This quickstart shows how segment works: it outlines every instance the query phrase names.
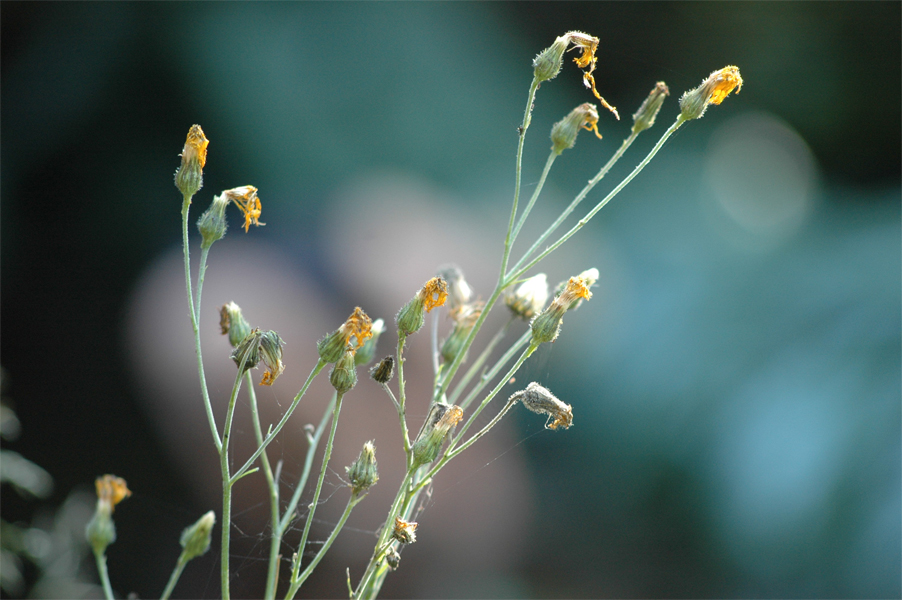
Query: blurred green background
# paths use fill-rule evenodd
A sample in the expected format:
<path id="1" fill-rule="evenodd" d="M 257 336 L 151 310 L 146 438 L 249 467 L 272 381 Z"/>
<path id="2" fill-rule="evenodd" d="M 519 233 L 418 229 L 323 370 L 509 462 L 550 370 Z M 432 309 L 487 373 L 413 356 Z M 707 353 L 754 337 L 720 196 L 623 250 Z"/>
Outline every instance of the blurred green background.
<path id="1" fill-rule="evenodd" d="M 517 379 L 537 379 L 574 407 L 574 427 L 566 432 L 545 432 L 533 415 L 515 413 L 510 442 L 479 472 L 490 486 L 509 450 L 526 464 L 528 487 L 517 555 L 501 567 L 469 569 L 448 562 L 417 563 L 415 545 L 385 587 L 385 597 L 722 597 L 898 598 L 902 593 L 902 424 L 900 362 L 900 94 L 902 7 L 898 2 L 842 3 L 1 3 L 0 216 L 4 393 L 21 421 L 21 437 L 7 445 L 53 475 L 55 492 L 41 503 L 2 488 L 6 521 L 50 523 L 52 510 L 106 471 L 125 477 L 137 494 L 116 513 L 120 536 L 108 558 L 115 590 L 157 596 L 169 575 L 179 530 L 209 508 L 160 433 L 129 333 L 142 280 L 179 245 L 179 195 L 171 180 L 189 125 L 200 123 L 211 141 L 204 188 L 195 201 L 195 216 L 222 189 L 250 183 L 260 188 L 265 226 L 239 241 L 264 240 L 297 280 L 344 313 L 377 292 L 361 281 L 392 282 L 383 316 L 387 319 L 432 272 L 412 267 L 422 252 L 475 273 L 495 269 L 512 190 L 515 147 L 534 56 L 564 32 L 579 28 L 601 38 L 595 75 L 600 93 L 620 110 L 623 122 L 601 114 L 602 143 L 586 132 L 552 170 L 545 206 L 566 204 L 628 135 L 630 116 L 657 80 L 667 81 L 672 93 L 658 120 L 600 187 L 608 189 L 634 166 L 678 113 L 676 98 L 720 66 L 738 64 L 746 83 L 742 91 L 674 135 L 648 169 L 581 233 L 567 262 L 548 273 L 552 284 L 593 265 L 603 272 L 595 298 L 565 322 L 563 336 Z M 524 157 L 524 194 L 531 190 L 547 155 L 549 126 L 578 104 L 591 100 L 569 61 L 559 77 L 541 87 Z M 462 259 L 436 244 L 404 244 L 418 232 L 455 237 L 451 217 L 497 230 L 497 242 Z M 218 597 L 217 550 L 187 569 L 176 595 Z M 253 597 L 263 570 L 262 543 L 236 550 L 234 596 Z M 397 189 L 430 198 L 422 211 L 388 211 L 367 203 L 367 195 L 391 197 Z M 310 597 L 344 596 L 344 567 L 352 563 L 311 582 Z M 410 262 L 377 254 L 389 238 L 409 252 Z M 497 533 L 488 528 L 462 543 L 478 548 Z M 435 518 L 454 519 L 454 508 L 436 505 Z M 318 336 L 335 328 L 335 321 L 310 324 Z M 24 594 L 40 573 L 26 564 Z M 235 212 L 228 241 L 244 235 Z M 396 430 L 373 433 L 388 447 Z M 315 341 L 288 338 L 290 348 Z M 488 296 L 491 274 L 478 291 Z"/>

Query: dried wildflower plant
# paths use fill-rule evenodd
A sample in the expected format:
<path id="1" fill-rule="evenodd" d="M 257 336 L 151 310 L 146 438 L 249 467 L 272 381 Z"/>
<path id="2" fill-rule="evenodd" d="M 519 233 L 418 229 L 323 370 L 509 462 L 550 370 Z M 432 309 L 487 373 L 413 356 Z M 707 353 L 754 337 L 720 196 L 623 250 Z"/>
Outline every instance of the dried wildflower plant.
<path id="1" fill-rule="evenodd" d="M 513 394 L 489 421 L 475 432 L 480 416 L 540 345 L 558 340 L 565 315 L 593 297 L 590 289 L 599 280 L 599 270 L 591 268 L 565 279 L 551 297 L 546 274 L 533 272 L 538 263 L 566 242 L 638 174 L 680 126 L 703 115 L 709 105 L 717 105 L 744 83 L 737 67 L 729 66 L 711 73 L 700 86 L 681 95 L 679 116 L 636 167 L 562 234 L 552 237 L 642 132 L 652 127 L 670 91 L 664 82 L 658 82 L 645 99 L 637 99 L 633 127 L 621 145 L 573 200 L 515 262 L 510 253 L 557 157 L 574 146 L 582 128 L 601 138 L 598 108 L 591 102 L 581 104 L 551 129 L 552 150 L 528 203 L 520 207 L 521 158 L 539 84 L 555 78 L 561 72 L 564 53 L 572 49 L 585 86 L 619 120 L 618 113 L 596 90 L 598 38 L 575 30 L 559 37 L 533 60 L 533 76 L 519 133 L 512 207 L 506 230 L 497 284 L 486 296 L 474 293 L 458 267 L 443 267 L 396 313 L 397 341 L 394 351 L 370 369 L 366 385 L 379 385 L 390 399 L 383 408 L 397 412 L 399 433 L 372 432 L 402 445 L 407 466 L 396 492 L 380 531 L 368 564 L 354 568 L 360 580 L 350 591 L 352 598 L 376 598 L 387 575 L 399 567 L 401 550 L 416 541 L 415 506 L 444 466 L 488 433 L 517 403 L 547 417 L 546 429 L 561 430 L 573 426 L 572 408 L 536 382 Z M 308 547 L 308 538 L 330 462 L 343 399 L 358 385 L 357 368 L 371 362 L 386 321 L 371 318 L 360 307 L 316 344 L 319 359 L 277 424 L 264 429 L 258 413 L 252 371 L 262 361 L 267 368 L 259 384 L 273 386 L 286 367 L 282 360 L 282 340 L 276 332 L 253 324 L 261 315 L 246 315 L 231 301 L 220 309 L 220 329 L 229 341 L 216 360 L 233 359 L 238 366 L 220 431 L 204 374 L 199 319 L 204 272 L 211 247 L 226 234 L 226 208 L 234 203 L 244 218 L 244 231 L 260 223 L 263 208 L 255 186 L 246 185 L 222 191 L 197 223 L 203 239 L 197 281 L 193 280 L 189 261 L 188 216 L 193 196 L 201 189 L 209 141 L 198 124 L 189 129 L 174 182 L 182 195 L 182 232 L 186 288 L 203 403 L 214 448 L 219 454 L 222 485 L 220 578 L 222 598 L 230 598 L 231 490 L 251 471 L 262 471 L 270 498 L 270 523 L 260 526 L 269 539 L 267 581 L 260 598 L 294 597 L 331 547 L 355 507 L 379 479 L 374 442 L 366 442 L 357 460 L 345 469 L 349 478 L 347 506 L 328 537 Z M 334 391 L 319 426 L 306 426 L 309 449 L 305 468 L 288 503 L 279 497 L 279 468 L 273 469 L 267 452 L 317 376 L 331 363 L 329 379 Z M 415 413 L 428 415 L 413 440 L 409 434 L 404 359 L 406 340 L 423 328 L 427 313 L 441 313 L 443 307 L 453 324 L 441 347 L 433 334 L 433 395 L 426 406 L 416 405 Z M 112 508 L 131 493 L 122 479 L 108 476 L 97 480 L 98 511 L 87 530 L 107 597 L 112 598 L 105 558 L 106 549 L 115 539 Z M 216 520 L 212 511 L 183 532 L 183 550 L 162 597 L 171 594 L 187 561 L 207 550 Z M 256 450 L 236 462 L 229 454 L 233 420 L 237 407 L 249 406 Z M 509 318 L 465 371 L 460 371 L 471 346 L 499 299 L 510 309 Z M 314 453 L 324 440 L 324 454 L 306 512 L 297 508 L 307 486 Z M 299 545 L 286 552 L 285 533 L 303 517 L 304 523 Z M 499 357 L 495 350 L 514 326 L 525 330 Z M 292 556 L 290 572 L 280 578 L 281 556 Z M 248 399 L 236 402 L 243 386 Z"/>

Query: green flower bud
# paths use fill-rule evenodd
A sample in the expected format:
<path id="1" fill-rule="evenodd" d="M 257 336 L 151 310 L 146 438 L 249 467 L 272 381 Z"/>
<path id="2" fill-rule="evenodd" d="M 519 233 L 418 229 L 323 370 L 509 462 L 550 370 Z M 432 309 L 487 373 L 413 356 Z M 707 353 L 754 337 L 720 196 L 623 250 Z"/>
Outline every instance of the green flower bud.
<path id="1" fill-rule="evenodd" d="M 666 96 L 669 96 L 669 89 L 664 82 L 658 82 L 647 98 L 643 102 L 637 111 L 633 116 L 634 121 L 634 125 L 632 129 L 633 133 L 638 133 L 649 128 L 653 125 Z"/>
<path id="2" fill-rule="evenodd" d="M 212 530 L 215 524 L 215 515 L 213 511 L 210 511 L 205 514 L 196 522 L 192 525 L 184 529 L 180 538 L 180 543 L 184 550 L 183 557 L 186 562 L 194 558 L 205 554 L 209 549 L 211 542 Z"/>
<path id="3" fill-rule="evenodd" d="M 202 237 L 201 247 L 208 250 L 214 242 L 224 237 L 228 226 L 227 220 L 225 217 L 225 211 L 229 204 L 229 200 L 224 194 L 220 196 L 215 196 L 209 208 L 202 214 L 197 223 L 198 229 Z"/>
<path id="4" fill-rule="evenodd" d="M 570 41 L 566 35 L 558 37 L 552 45 L 537 55 L 533 61 L 534 73 L 535 79 L 539 82 L 547 81 L 556 77 L 561 70 L 563 56 Z"/>
<path id="5" fill-rule="evenodd" d="M 251 331 L 251 327 L 244 318 L 240 307 L 232 301 L 231 303 L 222 306 L 220 310 L 220 323 L 222 335 L 228 335 L 229 342 L 233 347 L 237 347 Z"/>
<path id="6" fill-rule="evenodd" d="M 337 392 L 341 394 L 348 392 L 355 386 L 357 382 L 356 367 L 354 359 L 355 352 L 352 346 L 348 345 L 343 356 L 336 362 L 330 374 L 330 382 Z"/>
<path id="7" fill-rule="evenodd" d="M 375 456 L 375 448 L 372 441 L 365 443 L 358 458 L 348 467 L 345 468 L 351 484 L 353 495 L 359 495 L 365 492 L 379 480 L 377 462 Z"/>

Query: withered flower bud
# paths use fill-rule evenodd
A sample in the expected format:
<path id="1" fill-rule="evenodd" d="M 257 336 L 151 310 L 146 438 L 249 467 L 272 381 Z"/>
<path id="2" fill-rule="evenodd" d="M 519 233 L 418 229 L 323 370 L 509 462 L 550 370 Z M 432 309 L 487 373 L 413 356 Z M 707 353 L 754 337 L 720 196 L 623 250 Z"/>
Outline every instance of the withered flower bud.
<path id="1" fill-rule="evenodd" d="M 663 81 L 657 83 L 656 86 L 650 93 L 633 116 L 634 124 L 632 130 L 635 134 L 647 129 L 653 126 L 657 115 L 663 103 L 666 96 L 669 96 L 669 89 Z"/>
<path id="2" fill-rule="evenodd" d="M 462 419 L 463 411 L 459 406 L 436 402 L 431 408 L 423 427 L 412 447 L 412 452 L 415 464 L 424 465 L 432 462 L 438 455 L 449 431 Z"/>
<path id="3" fill-rule="evenodd" d="M 596 285 L 599 276 L 599 271 L 595 268 L 585 270 L 576 277 L 582 281 L 588 289 Z M 583 296 L 578 296 L 567 308 L 567 312 L 578 309 L 583 302 Z M 555 290 L 555 297 L 560 296 L 567 288 L 569 281 L 564 281 L 559 284 Z"/>
<path id="4" fill-rule="evenodd" d="M 448 294 L 447 307 L 450 312 L 461 306 L 470 302 L 472 295 L 472 290 L 465 279 L 461 270 L 452 264 L 439 269 L 438 277 L 445 280 L 448 285 Z"/>
<path id="5" fill-rule="evenodd" d="M 580 298 L 590 299 L 592 295 L 588 288 L 587 281 L 579 277 L 572 277 L 568 282 L 564 291 L 540 314 L 535 317 L 530 324 L 533 343 L 537 344 L 554 341 L 559 333 L 562 318 L 569 308 Z"/>
<path id="6" fill-rule="evenodd" d="M 246 371 L 257 366 L 260 360 L 260 341 L 263 334 L 258 327 L 249 332 L 233 351 L 230 356 L 236 363 L 239 369 Z M 243 365 L 242 364 L 242 357 L 245 357 Z"/>
<path id="7" fill-rule="evenodd" d="M 400 555 L 395 548 L 391 547 L 385 557 L 385 558 L 388 565 L 390 569 L 395 570 L 398 568 L 400 561 Z"/>
<path id="8" fill-rule="evenodd" d="M 234 303 L 234 301 L 222 306 L 220 310 L 220 321 L 221 333 L 228 336 L 229 342 L 233 347 L 237 347 L 244 339 L 251 330 L 250 326 L 244 318 L 240 307 Z"/>
<path id="9" fill-rule="evenodd" d="M 430 312 L 433 308 L 444 305 L 448 295 L 448 287 L 446 281 L 438 276 L 429 280 L 405 306 L 399 312 L 396 318 L 399 333 L 406 336 L 417 332 L 425 322 L 425 313 Z"/>
<path id="10" fill-rule="evenodd" d="M 572 423 L 572 407 L 556 398 L 549 390 L 535 382 L 531 382 L 526 389 L 515 393 L 509 399 L 513 401 L 519 401 L 529 410 L 535 413 L 548 415 L 548 421 L 554 420 L 550 424 L 546 421 L 545 428 L 550 429 L 556 429 L 560 427 L 569 428 Z"/>
<path id="11" fill-rule="evenodd" d="M 175 184 L 185 197 L 192 197 L 203 186 L 203 169 L 206 161 L 208 141 L 199 125 L 193 125 L 189 131 L 181 156 L 181 163 L 175 174 Z"/>
<path id="12" fill-rule="evenodd" d="M 504 300 L 507 307 L 518 317 L 527 321 L 531 319 L 545 307 L 549 294 L 547 277 L 543 272 L 523 281 L 516 289 L 510 289 L 505 293 Z"/>
<path id="13" fill-rule="evenodd" d="M 259 221 L 262 210 L 262 206 L 260 200 L 257 195 L 258 189 L 252 186 L 247 185 L 223 191 L 222 194 L 227 200 L 235 203 L 245 216 L 245 232 L 249 231 L 249 225 L 262 226 L 266 224 Z"/>
<path id="14" fill-rule="evenodd" d="M 358 365 L 364 365 L 370 363 L 374 357 L 377 341 L 385 329 L 384 320 L 378 319 L 372 323 L 371 330 L 371 337 L 365 341 L 363 345 L 357 349 L 355 356 L 355 363 Z"/>
<path id="15" fill-rule="evenodd" d="M 392 355 L 390 355 L 385 357 L 370 370 L 370 375 L 372 379 L 381 384 L 386 384 L 393 378 L 393 372 L 394 360 Z"/>
<path id="16" fill-rule="evenodd" d="M 392 533 L 392 538 L 403 544 L 413 544 L 416 540 L 416 536 L 415 532 L 418 525 L 416 522 L 409 522 L 405 521 L 399 517 L 396 517 L 394 527 Z"/>
<path id="17" fill-rule="evenodd" d="M 351 344 L 350 339 L 355 337 L 355 343 L 352 347 L 359 349 L 373 334 L 372 328 L 373 322 L 360 307 L 356 307 L 354 311 L 338 329 L 321 340 L 317 344 L 318 353 L 323 360 L 328 363 L 336 363 L 345 353 L 346 347 Z"/>
<path id="18" fill-rule="evenodd" d="M 553 125 L 551 132 L 552 150 L 555 154 L 559 155 L 566 149 L 572 148 L 575 144 L 578 132 L 582 129 L 593 131 L 598 138 L 602 138 L 597 128 L 598 114 L 594 105 L 590 103 L 584 103 L 573 110 L 563 119 Z"/>
<path id="19" fill-rule="evenodd" d="M 684 93 L 680 100 L 681 115 L 684 120 L 696 119 L 702 117 L 709 104 L 719 105 L 735 88 L 738 94 L 743 83 L 738 67 L 734 66 L 728 66 L 722 69 L 712 72 L 702 83 L 699 87 Z"/>
<path id="20" fill-rule="evenodd" d="M 275 331 L 270 330 L 262 334 L 260 341 L 260 350 L 262 355 L 262 359 L 268 368 L 264 374 L 260 384 L 263 385 L 272 385 L 278 376 L 284 372 L 285 368 L 282 358 L 282 346 L 284 343 Z"/>
<path id="21" fill-rule="evenodd" d="M 96 491 L 98 498 L 95 513 L 87 525 L 85 531 L 86 538 L 96 555 L 102 555 L 108 546 L 116 541 L 116 531 L 112 516 L 115 506 L 124 499 L 130 496 L 132 492 L 128 488 L 124 479 L 108 474 L 95 480 Z"/>

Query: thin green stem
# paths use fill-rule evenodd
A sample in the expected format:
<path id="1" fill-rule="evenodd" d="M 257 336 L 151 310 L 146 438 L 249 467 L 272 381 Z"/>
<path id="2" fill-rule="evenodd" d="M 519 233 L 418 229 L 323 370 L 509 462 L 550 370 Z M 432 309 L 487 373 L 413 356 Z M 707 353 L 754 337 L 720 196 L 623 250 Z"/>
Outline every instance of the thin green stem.
<path id="1" fill-rule="evenodd" d="M 511 213 L 508 227 L 505 239 L 501 270 L 502 278 L 507 268 L 507 262 L 509 258 L 510 251 L 513 240 L 512 233 L 517 212 L 520 192 L 522 171 L 522 155 L 526 132 L 531 121 L 531 114 L 535 95 L 540 83 L 536 78 L 533 78 L 529 89 L 527 102 L 522 124 L 519 129 L 519 136 L 515 168 L 515 187 Z"/>
<path id="2" fill-rule="evenodd" d="M 189 310 L 194 336 L 196 359 L 201 388 L 202 396 L 208 421 L 217 451 L 221 452 L 221 443 L 212 408 L 204 373 L 197 313 L 194 300 L 191 279 L 189 249 L 188 222 L 189 209 L 191 202 L 191 196 L 184 195 L 182 209 L 182 230 L 184 263 L 187 295 L 189 302 Z M 198 308 L 200 294 L 198 292 Z"/>
<path id="3" fill-rule="evenodd" d="M 532 335 L 532 331 L 528 328 L 521 336 L 499 359 L 492 368 L 481 377 L 479 382 L 474 387 L 460 405 L 461 409 L 465 410 L 486 385 L 493 379 L 504 365 L 529 341 Z"/>
<path id="4" fill-rule="evenodd" d="M 497 344 L 503 339 L 510 325 L 514 321 L 515 317 L 511 317 L 499 330 L 473 363 L 458 383 L 454 390 L 449 397 L 449 403 L 454 404 L 460 396 L 463 390 L 477 372 L 485 363 Z"/>
<path id="5" fill-rule="evenodd" d="M 270 550 L 267 577 L 264 598 L 270 599 L 275 597 L 280 561 L 279 553 L 282 537 L 282 532 L 279 527 L 279 487 L 273 476 L 273 472 L 265 450 L 260 456 L 269 494 L 271 527 Z M 262 444 L 263 440 L 262 431 L 259 416 L 256 396 L 250 371 L 246 371 L 246 376 L 250 409 L 255 438 L 258 446 Z"/>
<path id="6" fill-rule="evenodd" d="M 563 222 L 581 202 L 594 187 L 610 170 L 618 161 L 635 140 L 638 135 L 638 132 L 633 132 L 629 137 L 625 139 L 620 148 L 602 168 L 588 183 L 565 210 L 561 214 L 532 245 L 512 269 L 512 272 L 516 272 L 525 260 L 526 261 L 541 245 Z"/>
<path id="7" fill-rule="evenodd" d="M 524 223 L 532 209 L 537 199 L 541 192 L 550 169 L 558 154 L 552 151 L 549 156 L 538 183 L 511 236 L 510 244 L 513 245 Z"/>
<path id="8" fill-rule="evenodd" d="M 315 377 L 328 363 L 319 358 L 317 364 L 311 372 L 304 384 L 279 422 L 267 435 L 257 449 L 246 462 L 242 467 L 238 469 L 232 477 L 232 482 L 236 481 L 253 463 L 265 449 L 275 438 L 287 422 L 307 390 L 312 381 Z"/>
<path id="9" fill-rule="evenodd" d="M 337 524 L 312 561 L 298 577 L 297 580 L 292 581 L 286 597 L 287 600 L 293 598 L 303 583 L 310 575 L 328 551 L 342 529 L 353 509 L 364 497 L 352 493 L 347 505 Z"/>
<path id="10" fill-rule="evenodd" d="M 318 504 L 323 483 L 327 470 L 333 447 L 334 439 L 344 394 L 339 391 L 336 401 L 332 417 L 332 422 L 328 439 L 325 448 L 321 471 L 317 483 L 312 501 L 309 506 L 309 509 L 301 539 L 298 548 L 298 558 L 295 562 L 292 574 L 292 581 L 296 581 L 298 577 L 298 571 L 302 562 L 304 552 L 316 509 Z"/>
<path id="11" fill-rule="evenodd" d="M 625 187 L 635 176 L 639 174 L 657 153 L 669 137 L 685 122 L 681 114 L 674 123 L 663 135 L 651 151 L 624 180 L 620 183 L 584 217 L 565 234 L 553 244 L 526 265 L 519 269 L 515 267 L 511 276 L 512 279 L 517 279 L 565 242 L 590 221 L 592 217 Z"/>
<path id="12" fill-rule="evenodd" d="M 114 598 L 109 578 L 105 553 L 99 552 L 94 552 L 99 576 L 104 592 L 105 598 L 108 600 L 113 600 Z"/>
<path id="13" fill-rule="evenodd" d="M 160 600 L 168 600 L 172 593 L 188 561 L 185 558 L 185 551 L 183 550 L 178 559 L 174 569 L 162 594 Z"/>
<path id="14" fill-rule="evenodd" d="M 197 288 L 194 311 L 197 320 L 200 324 L 200 312 L 202 291 L 209 252 L 210 248 L 202 245 L 198 271 Z"/>
<path id="15" fill-rule="evenodd" d="M 337 397 L 337 392 L 332 397 L 315 431 L 313 436 L 309 438 L 309 446 L 302 473 L 293 495 L 279 524 L 279 527 L 283 536 L 294 519 L 295 511 L 312 469 L 312 464 L 318 444 L 333 413 Z"/>

